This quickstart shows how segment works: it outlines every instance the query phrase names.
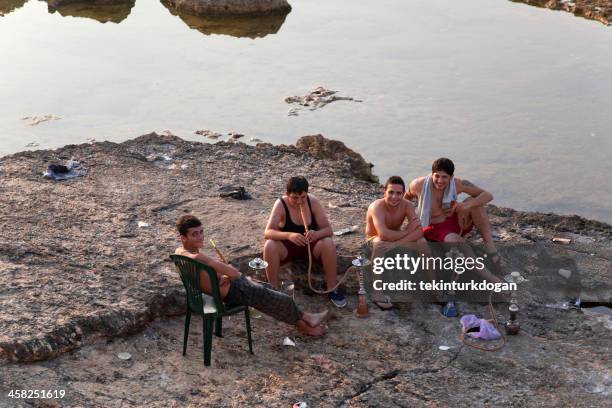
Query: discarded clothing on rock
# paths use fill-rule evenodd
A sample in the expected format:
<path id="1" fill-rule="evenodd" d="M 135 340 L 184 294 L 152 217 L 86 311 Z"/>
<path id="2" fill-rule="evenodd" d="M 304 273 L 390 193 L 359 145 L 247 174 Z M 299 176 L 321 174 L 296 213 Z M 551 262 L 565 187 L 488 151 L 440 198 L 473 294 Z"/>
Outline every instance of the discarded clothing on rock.
<path id="1" fill-rule="evenodd" d="M 460 320 L 463 327 L 463 332 L 474 338 L 485 340 L 495 340 L 501 338 L 501 334 L 499 332 L 492 323 L 486 320 L 470 314 L 463 316 Z"/>
<path id="2" fill-rule="evenodd" d="M 43 177 L 57 181 L 67 180 L 72 178 L 84 176 L 87 174 L 87 170 L 78 161 L 74 160 L 70 160 L 65 164 L 49 164 L 47 170 L 43 173 Z"/>
<path id="3" fill-rule="evenodd" d="M 239 200 L 247 200 L 252 199 L 251 195 L 249 194 L 243 186 L 235 187 L 227 186 L 220 189 L 222 191 L 219 196 L 224 198 L 230 197 Z"/>

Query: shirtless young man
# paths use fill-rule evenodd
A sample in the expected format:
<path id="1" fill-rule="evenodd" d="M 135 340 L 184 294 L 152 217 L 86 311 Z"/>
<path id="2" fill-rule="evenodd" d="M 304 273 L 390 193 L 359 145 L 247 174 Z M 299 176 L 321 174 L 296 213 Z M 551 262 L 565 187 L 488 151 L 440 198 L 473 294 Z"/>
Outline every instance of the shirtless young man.
<path id="1" fill-rule="evenodd" d="M 366 218 L 366 234 L 373 247 L 373 257 L 382 257 L 390 249 L 398 247 L 408 247 L 428 256 L 431 252 L 426 241 L 423 237 L 419 219 L 410 201 L 404 198 L 405 186 L 403 179 L 398 176 L 392 176 L 386 182 L 384 188 L 384 198 L 375 201 L 368 207 Z M 372 301 L 382 309 L 388 309 L 392 307 L 388 300 L 382 301 L 380 292 L 373 292 Z M 432 272 L 427 270 L 428 279 L 433 280 Z M 406 220 L 408 222 L 405 228 L 400 229 Z"/>
<path id="2" fill-rule="evenodd" d="M 475 185 L 469 181 L 454 177 L 454 164 L 449 158 L 439 158 L 432 163 L 432 175 L 418 178 L 411 182 L 405 198 L 410 199 L 416 198 L 420 200 L 418 211 L 423 228 L 424 235 L 427 239 L 438 242 L 459 243 L 465 242 L 464 237 L 475 225 L 483 239 L 489 265 L 498 268 L 501 260 L 494 244 L 490 225 L 485 208 L 486 204 L 493 200 L 493 194 Z M 426 185 L 430 186 L 430 203 L 427 207 L 424 189 Z M 470 196 L 462 202 L 457 202 L 457 196 L 463 192 Z M 453 194 L 450 182 L 454 184 L 455 194 Z M 495 277 L 492 281 L 499 281 Z"/>
<path id="3" fill-rule="evenodd" d="M 291 297 L 246 279 L 239 271 L 230 265 L 218 261 L 200 252 L 204 242 L 203 227 L 199 219 L 192 215 L 183 215 L 176 223 L 182 245 L 175 250 L 175 254 L 185 256 L 204 263 L 213 268 L 217 273 L 221 296 L 224 302 L 230 306 L 235 306 L 239 305 L 250 306 L 280 321 L 296 326 L 301 333 L 312 336 L 322 336 L 326 331 L 322 323 L 327 316 L 327 311 L 320 313 L 308 313 L 300 310 Z M 209 277 L 207 273 L 201 273 L 200 278 L 201 290 L 205 293 L 211 295 L 212 291 Z"/>
<path id="4" fill-rule="evenodd" d="M 276 288 L 280 287 L 278 275 L 281 264 L 300 258 L 307 258 L 308 244 L 314 261 L 321 263 L 326 277 L 327 289 L 331 290 L 337 284 L 337 261 L 336 248 L 332 238 L 333 232 L 327 216 L 317 197 L 308 194 L 308 182 L 303 176 L 296 176 L 289 179 L 286 186 L 286 194 L 275 202 L 265 230 L 264 259 L 269 263 L 266 272 L 269 283 Z M 341 308 L 346 306 L 348 300 L 336 289 L 329 294 L 331 302 L 337 307 Z M 303 209 L 308 225 L 308 232 L 306 232 L 300 209 Z"/>

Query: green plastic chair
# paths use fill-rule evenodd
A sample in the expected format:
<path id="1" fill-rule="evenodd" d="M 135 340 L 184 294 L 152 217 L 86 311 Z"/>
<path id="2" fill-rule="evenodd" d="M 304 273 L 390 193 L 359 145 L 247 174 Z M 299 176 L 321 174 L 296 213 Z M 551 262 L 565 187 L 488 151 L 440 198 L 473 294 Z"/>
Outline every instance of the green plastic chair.
<path id="1" fill-rule="evenodd" d="M 249 350 L 253 355 L 249 306 L 238 306 L 226 309 L 221 297 L 217 275 L 214 269 L 208 265 L 185 256 L 171 254 L 170 258 L 177 267 L 186 291 L 186 297 L 187 309 L 184 334 L 183 356 L 186 352 L 190 322 L 192 313 L 203 317 L 204 366 L 210 366 L 211 356 L 213 323 L 215 323 L 215 333 L 217 337 L 222 337 L 222 317 L 239 313 L 244 311 Z M 208 273 L 212 290 L 212 297 L 202 292 L 200 284 L 200 274 L 202 270 Z"/>

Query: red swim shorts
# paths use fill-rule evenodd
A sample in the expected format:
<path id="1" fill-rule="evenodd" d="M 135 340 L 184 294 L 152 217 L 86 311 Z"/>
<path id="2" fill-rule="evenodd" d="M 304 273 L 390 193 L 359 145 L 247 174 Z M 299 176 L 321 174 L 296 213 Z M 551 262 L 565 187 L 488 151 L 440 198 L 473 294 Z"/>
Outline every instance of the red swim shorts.
<path id="1" fill-rule="evenodd" d="M 308 259 L 308 253 L 307 246 L 299 246 L 295 244 L 289 240 L 278 241 L 283 244 L 287 250 L 288 254 L 286 258 L 280 262 L 281 264 L 285 264 L 297 259 Z M 314 246 L 317 241 L 315 241 L 310 243 L 311 252 L 312 254 L 313 262 L 320 264 L 320 261 L 314 257 Z"/>
<path id="2" fill-rule="evenodd" d="M 459 225 L 458 221 L 458 217 L 456 213 L 453 213 L 450 217 L 446 218 L 443 222 L 436 224 L 432 224 L 428 226 L 423 228 L 423 232 L 426 239 L 432 241 L 440 242 L 444 242 L 445 237 L 450 233 L 461 234 L 461 236 L 464 236 L 470 232 L 473 227 L 473 223 L 466 229 L 462 231 Z"/>

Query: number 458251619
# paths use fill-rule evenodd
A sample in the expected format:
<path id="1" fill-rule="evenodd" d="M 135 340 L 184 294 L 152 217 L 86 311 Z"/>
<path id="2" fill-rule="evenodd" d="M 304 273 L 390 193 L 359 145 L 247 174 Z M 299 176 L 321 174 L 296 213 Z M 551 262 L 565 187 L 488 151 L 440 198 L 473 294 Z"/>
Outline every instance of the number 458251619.
<path id="1" fill-rule="evenodd" d="M 65 390 L 46 390 L 10 390 L 7 395 L 9 398 L 20 399 L 62 399 L 65 395 Z"/>

